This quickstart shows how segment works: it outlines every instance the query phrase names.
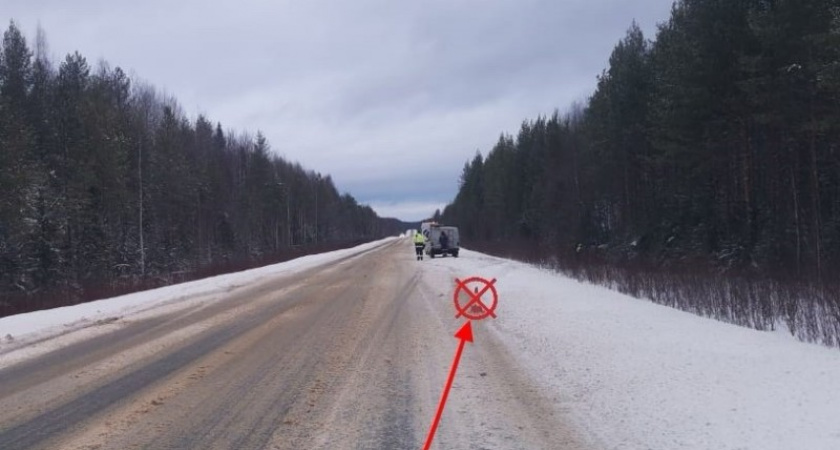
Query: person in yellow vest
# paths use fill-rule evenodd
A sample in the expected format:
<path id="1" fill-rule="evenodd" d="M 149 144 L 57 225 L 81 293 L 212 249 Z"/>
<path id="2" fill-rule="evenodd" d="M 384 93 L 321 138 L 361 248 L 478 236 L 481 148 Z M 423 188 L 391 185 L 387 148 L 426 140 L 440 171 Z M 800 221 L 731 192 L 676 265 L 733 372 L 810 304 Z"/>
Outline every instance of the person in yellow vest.
<path id="1" fill-rule="evenodd" d="M 414 242 L 417 260 L 423 260 L 423 253 L 426 243 L 426 239 L 421 230 L 417 230 L 414 235 Z"/>

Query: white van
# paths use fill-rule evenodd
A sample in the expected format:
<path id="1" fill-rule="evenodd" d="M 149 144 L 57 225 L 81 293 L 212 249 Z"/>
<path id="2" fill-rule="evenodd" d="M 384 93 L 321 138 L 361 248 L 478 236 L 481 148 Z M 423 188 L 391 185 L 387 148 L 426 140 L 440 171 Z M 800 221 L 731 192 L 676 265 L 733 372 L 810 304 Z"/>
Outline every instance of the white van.
<path id="1" fill-rule="evenodd" d="M 427 238 L 426 252 L 432 259 L 437 255 L 451 255 L 458 258 L 460 244 L 459 228 L 452 226 L 442 226 L 437 224 L 433 224 L 426 229 L 421 230 Z M 448 245 L 444 248 L 441 244 L 440 238 L 442 233 L 445 233 L 448 238 Z M 426 232 L 428 229 L 428 235 Z"/>

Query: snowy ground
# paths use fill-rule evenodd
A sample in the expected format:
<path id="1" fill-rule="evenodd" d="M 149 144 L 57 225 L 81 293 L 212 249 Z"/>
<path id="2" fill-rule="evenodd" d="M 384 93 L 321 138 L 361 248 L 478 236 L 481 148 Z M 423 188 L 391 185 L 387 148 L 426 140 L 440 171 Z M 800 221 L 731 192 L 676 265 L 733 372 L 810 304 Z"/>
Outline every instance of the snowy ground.
<path id="1" fill-rule="evenodd" d="M 460 259 L 436 259 L 429 262 L 430 274 L 445 283 L 455 277 L 479 276 L 496 279 L 500 300 L 490 330 L 503 340 L 540 381 L 561 410 L 569 413 L 592 442 L 611 449 L 810 449 L 840 450 L 840 351 L 798 341 L 782 333 L 759 332 L 703 318 L 587 284 L 523 264 L 464 250 Z"/>
<path id="2" fill-rule="evenodd" d="M 455 287 L 453 279 L 474 276 L 495 278 L 500 298 L 496 318 L 476 329 L 476 345 L 480 345 L 481 333 L 493 333 L 496 340 L 505 343 L 564 416 L 570 417 L 594 446 L 615 449 L 840 449 L 840 351 L 803 343 L 781 333 L 762 333 L 705 319 L 565 278 L 530 266 L 463 250 L 460 258 L 437 258 L 416 263 L 427 281 L 449 293 Z M 0 319 L 0 367 L 92 333 L 107 332 L 107 326 L 90 327 L 115 317 L 146 316 L 217 299 L 226 291 L 272 275 L 303 270 L 371 248 L 376 244 L 307 257 L 273 266 L 56 310 L 29 313 Z M 469 346 L 462 357 L 469 359 Z"/>

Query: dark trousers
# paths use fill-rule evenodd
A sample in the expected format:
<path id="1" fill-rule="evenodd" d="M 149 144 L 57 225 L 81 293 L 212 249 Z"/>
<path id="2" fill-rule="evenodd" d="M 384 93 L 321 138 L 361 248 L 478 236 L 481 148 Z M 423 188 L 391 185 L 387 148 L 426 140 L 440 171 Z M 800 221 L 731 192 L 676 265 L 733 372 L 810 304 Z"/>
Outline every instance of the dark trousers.
<path id="1" fill-rule="evenodd" d="M 424 249 L 424 244 L 415 244 L 416 255 L 418 256 L 422 256 L 422 253 Z"/>

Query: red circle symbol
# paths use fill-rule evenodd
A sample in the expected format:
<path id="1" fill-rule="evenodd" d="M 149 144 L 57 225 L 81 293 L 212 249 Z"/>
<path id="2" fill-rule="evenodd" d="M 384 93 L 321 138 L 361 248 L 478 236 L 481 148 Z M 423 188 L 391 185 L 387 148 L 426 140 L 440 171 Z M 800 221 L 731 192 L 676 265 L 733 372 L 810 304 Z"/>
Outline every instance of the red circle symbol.
<path id="1" fill-rule="evenodd" d="M 471 277 L 464 280 L 455 279 L 457 284 L 454 294 L 454 302 L 457 313 L 455 317 L 459 318 L 462 316 L 472 320 L 479 320 L 489 316 L 496 318 L 494 311 L 498 302 L 498 294 L 494 285 L 496 279 L 489 280 L 479 277 Z M 484 302 L 481 297 L 489 291 L 492 296 L 492 299 L 489 304 Z M 462 295 L 463 291 L 467 295 Z M 461 303 L 466 299 L 466 303 Z"/>

